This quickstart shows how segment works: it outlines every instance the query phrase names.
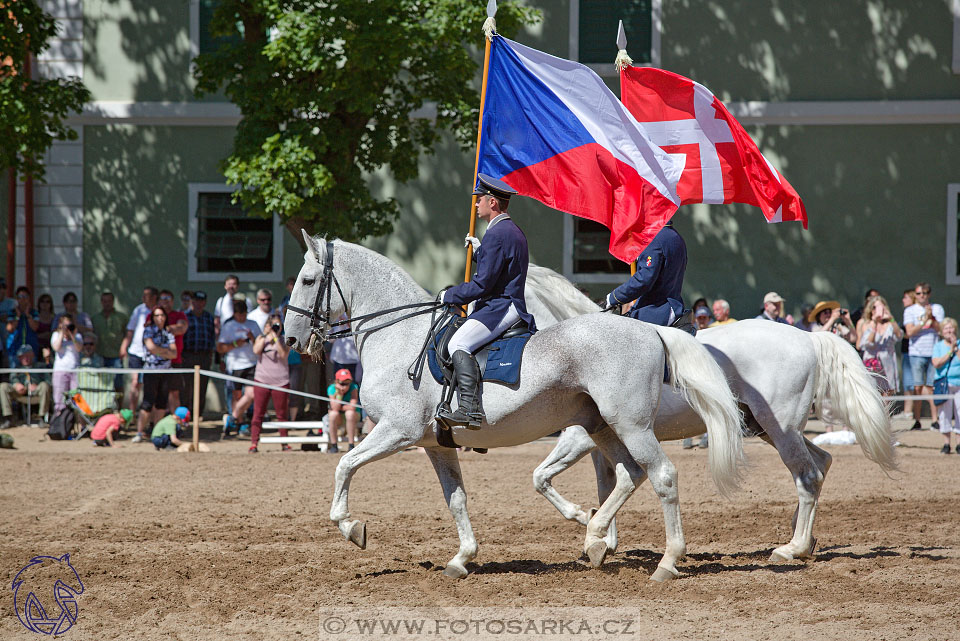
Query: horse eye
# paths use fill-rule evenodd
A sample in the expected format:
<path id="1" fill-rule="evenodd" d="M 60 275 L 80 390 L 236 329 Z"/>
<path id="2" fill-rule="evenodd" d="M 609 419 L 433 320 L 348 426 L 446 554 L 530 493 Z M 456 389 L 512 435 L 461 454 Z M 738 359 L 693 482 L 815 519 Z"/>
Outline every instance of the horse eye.
<path id="1" fill-rule="evenodd" d="M 302 281 L 304 285 L 308 286 L 312 286 L 315 282 L 315 278 L 311 277 L 304 277 Z"/>

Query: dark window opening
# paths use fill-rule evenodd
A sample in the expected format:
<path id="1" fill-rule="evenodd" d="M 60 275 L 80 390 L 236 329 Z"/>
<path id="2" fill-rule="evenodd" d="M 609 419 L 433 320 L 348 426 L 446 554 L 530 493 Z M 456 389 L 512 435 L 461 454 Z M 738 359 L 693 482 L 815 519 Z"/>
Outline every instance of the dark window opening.
<path id="1" fill-rule="evenodd" d="M 628 43 L 627 50 L 635 64 L 649 64 L 651 60 L 652 38 L 652 0 L 579 0 L 579 62 L 589 64 L 613 64 L 616 54 L 616 39 L 619 20 L 623 20 Z"/>
<path id="2" fill-rule="evenodd" d="M 196 254 L 197 272 L 271 272 L 273 267 L 274 220 L 249 217 L 239 204 L 231 203 L 231 193 L 200 193 L 198 197 L 197 218 L 198 236 Z"/>
<path id="3" fill-rule="evenodd" d="M 629 268 L 609 254 L 610 231 L 601 224 L 591 220 L 575 217 L 574 222 L 573 265 L 573 273 L 599 273 L 618 274 L 629 273 Z"/>

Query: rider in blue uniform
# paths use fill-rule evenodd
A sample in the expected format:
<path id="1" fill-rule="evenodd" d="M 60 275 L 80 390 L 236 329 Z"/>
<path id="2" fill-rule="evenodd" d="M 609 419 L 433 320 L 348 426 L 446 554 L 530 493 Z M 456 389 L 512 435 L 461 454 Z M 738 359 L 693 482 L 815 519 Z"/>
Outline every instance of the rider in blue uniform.
<path id="1" fill-rule="evenodd" d="M 480 371 L 473 352 L 502 335 L 505 331 L 523 320 L 532 332 L 536 330 L 534 319 L 526 310 L 524 292 L 529 260 L 527 241 L 523 233 L 507 213 L 509 197 L 518 193 L 504 182 L 480 173 L 476 188 L 478 216 L 489 223 L 481 245 L 475 238 L 467 236 L 467 242 L 474 243 L 477 271 L 472 281 L 449 288 L 443 292 L 442 302 L 461 306 L 476 300 L 475 310 L 449 340 L 448 349 L 452 359 L 458 390 L 458 406 L 457 411 L 441 410 L 440 417 L 450 425 L 464 425 L 471 429 L 479 429 L 484 417 L 479 397 Z"/>
<path id="2" fill-rule="evenodd" d="M 670 223 L 666 224 L 637 258 L 637 272 L 623 284 L 608 294 L 606 300 L 608 308 L 618 306 L 637 300 L 627 315 L 636 319 L 663 326 L 670 326 L 685 313 L 681 292 L 687 260 L 686 246 L 683 239 Z"/>

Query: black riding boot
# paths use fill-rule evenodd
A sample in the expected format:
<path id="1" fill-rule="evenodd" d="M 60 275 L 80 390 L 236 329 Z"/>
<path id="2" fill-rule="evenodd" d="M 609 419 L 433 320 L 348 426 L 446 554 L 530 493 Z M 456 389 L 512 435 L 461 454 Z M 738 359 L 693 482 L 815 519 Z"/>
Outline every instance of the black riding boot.
<path id="1" fill-rule="evenodd" d="M 473 355 L 462 350 L 458 350 L 452 355 L 452 359 L 457 386 L 458 402 L 458 409 L 453 412 L 445 409 L 440 411 L 440 415 L 449 425 L 463 425 L 472 430 L 479 430 L 484 417 L 479 399 L 479 388 L 481 381 L 480 369 Z"/>

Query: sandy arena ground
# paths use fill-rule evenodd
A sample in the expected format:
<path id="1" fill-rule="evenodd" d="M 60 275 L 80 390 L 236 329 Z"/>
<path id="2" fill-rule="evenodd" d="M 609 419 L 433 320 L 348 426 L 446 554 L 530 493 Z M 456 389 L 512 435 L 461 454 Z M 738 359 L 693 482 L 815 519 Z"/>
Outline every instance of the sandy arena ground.
<path id="1" fill-rule="evenodd" d="M 678 580 L 660 586 L 647 580 L 664 550 L 661 507 L 646 483 L 620 512 L 620 551 L 596 571 L 581 556 L 583 528 L 565 520 L 531 488 L 531 472 L 554 445 L 549 439 L 515 449 L 461 454 L 472 520 L 481 549 L 470 576 L 458 582 L 440 572 L 457 550 L 457 533 L 426 455 L 410 450 L 363 468 L 353 480 L 351 510 L 368 525 L 369 547 L 364 552 L 347 543 L 327 519 L 337 455 L 279 452 L 279 446 L 262 446 L 260 455 L 247 455 L 247 441 L 212 442 L 209 454 L 155 452 L 151 444 L 129 444 L 110 451 L 81 442 L 43 442 L 37 428 L 15 428 L 16 450 L 0 450 L 0 577 L 6 587 L 0 601 L 0 640 L 37 638 L 16 620 L 10 586 L 17 571 L 35 555 L 69 554 L 85 586 L 78 621 L 63 639 L 286 639 L 353 638 L 320 633 L 321 612 L 348 615 L 375 606 L 424 607 L 554 608 L 586 607 L 595 620 L 607 611 L 632 619 L 629 629 L 597 630 L 580 638 L 816 640 L 957 639 L 960 587 L 960 455 L 940 455 L 941 435 L 928 431 L 899 433 L 902 472 L 889 479 L 854 446 L 830 447 L 835 459 L 823 491 L 815 532 L 820 544 L 816 561 L 769 565 L 770 550 L 788 540 L 796 496 L 791 479 L 772 448 L 753 438 L 745 446 L 751 465 L 742 491 L 731 502 L 719 497 L 705 472 L 706 452 L 664 444 L 680 472 L 681 506 L 689 551 Z M 584 461 L 558 479 L 555 487 L 582 505 L 596 505 L 592 466 Z M 439 634 L 430 629 L 422 635 L 379 638 L 474 638 L 473 633 Z"/>

